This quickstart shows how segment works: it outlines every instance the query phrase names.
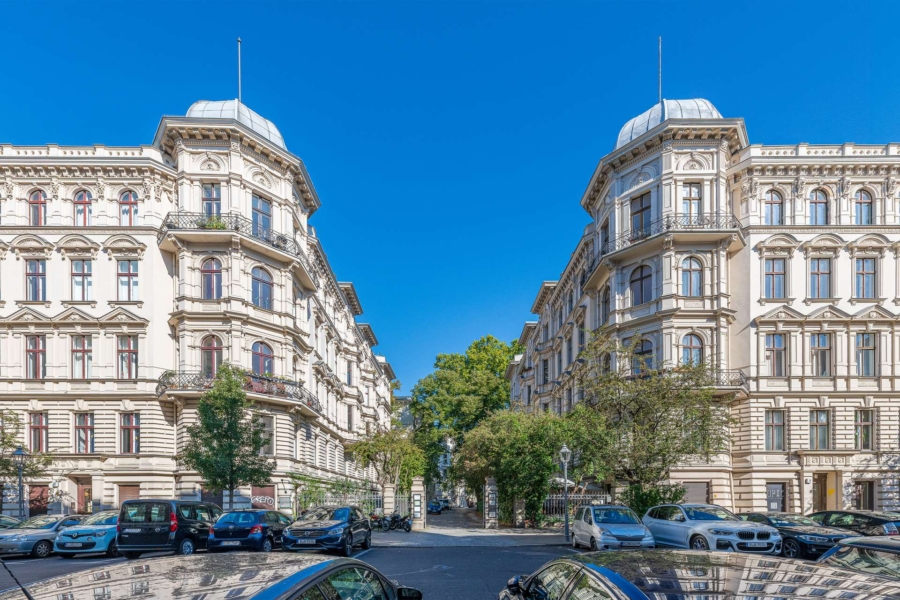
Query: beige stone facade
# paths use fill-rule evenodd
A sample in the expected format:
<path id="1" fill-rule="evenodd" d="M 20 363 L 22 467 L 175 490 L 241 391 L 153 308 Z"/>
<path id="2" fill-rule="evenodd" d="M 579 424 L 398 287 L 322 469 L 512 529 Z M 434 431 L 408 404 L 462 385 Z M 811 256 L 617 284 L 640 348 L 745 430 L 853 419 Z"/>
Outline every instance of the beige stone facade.
<path id="1" fill-rule="evenodd" d="M 900 144 L 763 146 L 751 144 L 742 119 L 724 118 L 705 100 L 665 101 L 623 126 L 614 151 L 602 158 L 580 202 L 591 218 L 559 280 L 543 282 L 532 309 L 538 320 L 526 323 L 519 340 L 527 349 L 509 368 L 513 402 L 528 409 L 564 412 L 582 397 L 570 374 L 586 334 L 603 327 L 625 339 L 639 336 L 655 362 L 672 365 L 697 358 L 713 366 L 722 398 L 729 398 L 736 421 L 731 451 L 708 464 L 683 465 L 672 477 L 688 485 L 691 499 L 712 501 L 739 511 L 783 509 L 801 512 L 834 507 L 899 508 L 900 500 L 896 467 L 900 458 L 900 334 Z"/>
<path id="2" fill-rule="evenodd" d="M 300 472 L 325 479 L 348 477 L 367 482 L 372 474 L 344 455 L 345 446 L 376 427 L 389 426 L 392 368 L 373 348 L 378 343 L 371 326 L 355 322 L 363 310 L 353 284 L 337 280 L 309 218 L 321 204 L 302 161 L 287 150 L 275 126 L 236 101 L 194 104 L 186 117 L 164 117 L 150 145 L 127 147 L 0 146 L 0 404 L 19 413 L 26 425 L 22 440 L 26 449 L 54 454 L 50 477 L 29 483 L 33 510 L 92 510 L 117 506 L 122 499 L 135 496 L 199 498 L 204 491 L 201 479 L 177 462 L 200 397 L 223 361 L 248 370 L 245 387 L 273 436 L 270 450 L 278 465 L 271 487 L 241 490 L 241 503 L 290 507 L 287 473 Z M 40 497 L 49 494 L 62 502 L 45 507 Z M 12 489 L 5 493 L 5 513 L 15 501 Z"/>

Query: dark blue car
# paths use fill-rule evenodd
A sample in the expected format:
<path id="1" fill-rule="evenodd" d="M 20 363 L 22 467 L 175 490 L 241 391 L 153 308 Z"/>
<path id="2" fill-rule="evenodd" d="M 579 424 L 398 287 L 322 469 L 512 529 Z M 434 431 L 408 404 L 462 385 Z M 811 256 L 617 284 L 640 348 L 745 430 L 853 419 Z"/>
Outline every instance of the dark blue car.
<path id="1" fill-rule="evenodd" d="M 282 546 L 282 536 L 284 529 L 290 525 L 292 521 L 289 517 L 275 511 L 259 509 L 261 510 L 242 510 L 229 512 L 222 515 L 210 529 L 210 534 L 206 544 L 209 552 L 232 549 L 247 549 L 263 552 L 271 552 L 274 548 Z"/>

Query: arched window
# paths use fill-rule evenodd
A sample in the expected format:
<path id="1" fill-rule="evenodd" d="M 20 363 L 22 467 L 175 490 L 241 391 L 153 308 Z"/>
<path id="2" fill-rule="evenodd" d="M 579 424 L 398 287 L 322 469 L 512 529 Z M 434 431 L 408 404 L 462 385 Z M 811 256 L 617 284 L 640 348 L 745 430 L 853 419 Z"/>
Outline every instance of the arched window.
<path id="1" fill-rule="evenodd" d="M 702 296 L 702 264 L 699 259 L 693 257 L 685 258 L 682 264 L 682 295 L 690 297 L 698 297 Z"/>
<path id="2" fill-rule="evenodd" d="M 201 373 L 203 377 L 212 378 L 216 376 L 218 368 L 222 364 L 223 349 L 221 341 L 217 336 L 211 335 L 202 339 L 201 346 Z"/>
<path id="3" fill-rule="evenodd" d="M 608 353 L 603 353 L 600 357 L 600 367 L 601 373 L 605 374 L 611 372 L 611 355 Z"/>
<path id="4" fill-rule="evenodd" d="M 121 194 L 119 201 L 120 226 L 134 226 L 137 224 L 138 204 L 138 197 L 136 192 L 130 191 L 126 191 Z"/>
<path id="5" fill-rule="evenodd" d="M 602 290 L 600 304 L 600 325 L 605 324 L 608 320 L 611 313 L 611 303 L 610 288 L 607 284 Z"/>
<path id="6" fill-rule="evenodd" d="M 74 222 L 75 226 L 79 226 L 86 227 L 91 225 L 92 204 L 91 196 L 89 192 L 83 190 L 76 193 L 74 197 L 73 207 L 74 215 Z"/>
<path id="7" fill-rule="evenodd" d="M 688 334 L 683 337 L 682 344 L 682 363 L 686 365 L 698 365 L 702 363 L 703 359 L 703 346 L 701 338 L 694 334 Z"/>
<path id="8" fill-rule="evenodd" d="M 638 375 L 653 369 L 653 344 L 648 340 L 644 339 L 635 345 L 632 360 L 632 374 Z"/>
<path id="9" fill-rule="evenodd" d="M 809 203 L 809 225 L 827 225 L 829 221 L 828 201 L 827 196 L 823 190 L 818 189 L 811 192 Z"/>
<path id="10" fill-rule="evenodd" d="M 222 276 L 221 269 L 221 264 L 219 259 L 211 258 L 204 261 L 201 266 L 201 287 L 202 299 L 211 300 L 217 300 L 221 298 L 221 280 Z"/>
<path id="11" fill-rule="evenodd" d="M 855 196 L 854 210 L 855 222 L 856 225 L 873 225 L 873 209 L 872 196 L 864 190 L 859 190 Z"/>
<path id="12" fill-rule="evenodd" d="M 252 347 L 252 372 L 258 375 L 270 374 L 274 372 L 274 355 L 271 347 L 267 344 L 260 342 L 255 342 Z"/>
<path id="13" fill-rule="evenodd" d="M 273 300 L 273 280 L 271 275 L 265 270 L 259 267 L 252 268 L 252 301 L 255 306 L 268 310 L 272 310 Z"/>
<path id="14" fill-rule="evenodd" d="M 29 224 L 33 226 L 39 226 L 46 225 L 47 213 L 47 196 L 42 190 L 35 190 L 29 197 Z"/>
<path id="15" fill-rule="evenodd" d="M 783 200 L 780 194 L 772 189 L 765 193 L 764 204 L 764 224 L 769 225 L 783 225 Z"/>
<path id="16" fill-rule="evenodd" d="M 648 302 L 652 299 L 652 272 L 649 266 L 640 266 L 632 272 L 630 280 L 630 288 L 631 292 L 632 306 L 636 306 Z"/>

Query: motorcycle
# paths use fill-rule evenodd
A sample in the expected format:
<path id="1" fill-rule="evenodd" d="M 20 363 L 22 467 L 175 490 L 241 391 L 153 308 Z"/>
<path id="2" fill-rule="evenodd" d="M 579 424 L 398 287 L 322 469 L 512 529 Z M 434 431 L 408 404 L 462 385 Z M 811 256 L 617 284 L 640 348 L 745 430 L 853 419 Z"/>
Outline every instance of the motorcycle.
<path id="1" fill-rule="evenodd" d="M 382 522 L 388 517 L 372 512 L 369 516 L 370 523 L 373 530 L 382 528 Z"/>
<path id="2" fill-rule="evenodd" d="M 396 512 L 389 516 L 386 516 L 382 519 L 381 524 L 382 531 L 386 532 L 391 530 L 402 529 L 406 532 L 410 532 L 412 527 L 412 522 L 411 515 L 401 516 L 399 512 Z"/>

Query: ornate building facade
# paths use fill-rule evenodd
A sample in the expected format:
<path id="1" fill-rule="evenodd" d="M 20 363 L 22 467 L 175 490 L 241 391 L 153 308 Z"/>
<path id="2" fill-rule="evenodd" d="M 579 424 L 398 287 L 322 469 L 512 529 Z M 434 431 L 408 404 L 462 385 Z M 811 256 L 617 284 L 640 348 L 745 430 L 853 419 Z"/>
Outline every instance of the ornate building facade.
<path id="1" fill-rule="evenodd" d="M 580 202 L 591 218 L 559 280 L 543 282 L 532 309 L 538 320 L 526 322 L 519 341 L 527 348 L 508 368 L 513 402 L 531 410 L 565 411 L 582 398 L 571 372 L 587 334 L 602 327 L 623 339 L 639 339 L 639 351 L 660 366 L 702 360 L 714 369 L 718 393 L 729 403 L 736 421 L 730 451 L 707 463 L 683 465 L 671 477 L 687 486 L 690 499 L 714 502 L 736 510 L 786 510 L 799 512 L 838 507 L 900 509 L 897 467 L 900 456 L 900 188 L 900 144 L 767 146 L 750 144 L 743 119 L 725 118 L 706 99 L 661 102 L 623 126 L 613 150 L 601 159 Z"/>
<path id="2" fill-rule="evenodd" d="M 29 510 L 34 513 L 57 507 L 85 511 L 117 506 L 124 499 L 136 497 L 210 497 L 200 478 L 178 462 L 200 397 L 224 361 L 246 369 L 245 387 L 272 438 L 266 451 L 278 465 L 271 486 L 241 490 L 240 505 L 291 507 L 287 474 L 297 472 L 323 479 L 346 477 L 369 481 L 371 473 L 344 455 L 346 446 L 377 427 L 390 427 L 391 365 L 372 351 L 378 342 L 370 325 L 355 322 L 363 311 L 353 283 L 338 281 L 309 219 L 321 204 L 303 162 L 288 150 L 276 126 L 237 101 L 194 103 L 185 117 L 163 117 L 151 144 L 131 147 L 0 146 L 0 402 L 24 421 L 23 446 L 31 452 L 51 452 L 55 459 L 48 479 L 29 482 Z M 5 490 L 5 508 L 15 504 L 13 489 Z"/>

